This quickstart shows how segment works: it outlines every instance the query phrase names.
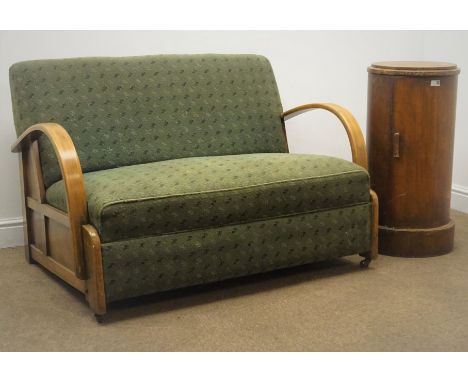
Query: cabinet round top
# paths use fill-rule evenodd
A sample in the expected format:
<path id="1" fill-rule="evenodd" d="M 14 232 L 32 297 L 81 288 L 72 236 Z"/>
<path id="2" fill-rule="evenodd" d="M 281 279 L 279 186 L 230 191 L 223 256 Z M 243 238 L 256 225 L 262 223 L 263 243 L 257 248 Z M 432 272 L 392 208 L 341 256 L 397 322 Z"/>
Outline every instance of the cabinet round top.
<path id="1" fill-rule="evenodd" d="M 416 76 L 445 76 L 458 74 L 460 71 L 456 64 L 444 62 L 424 61 L 386 61 L 382 62 L 378 62 L 374 63 L 368 68 L 368 72 L 376 74 L 391 75 Z"/>

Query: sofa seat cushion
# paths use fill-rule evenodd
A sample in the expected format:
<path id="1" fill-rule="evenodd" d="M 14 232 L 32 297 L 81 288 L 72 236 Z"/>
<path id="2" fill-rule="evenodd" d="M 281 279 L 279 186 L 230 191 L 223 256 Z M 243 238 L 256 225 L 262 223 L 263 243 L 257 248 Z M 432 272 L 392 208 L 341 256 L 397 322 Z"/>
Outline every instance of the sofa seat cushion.
<path id="1" fill-rule="evenodd" d="M 120 240 L 243 223 L 321 210 L 350 206 L 369 202 L 369 174 L 361 167 L 342 159 L 316 155 L 276 153 L 261 153 L 221 156 L 184 158 L 129 166 L 86 173 L 84 177 L 88 200 L 89 221 L 96 227 L 103 243 Z M 66 202 L 63 181 L 58 181 L 48 188 L 46 194 L 47 201 L 52 205 L 66 211 Z"/>

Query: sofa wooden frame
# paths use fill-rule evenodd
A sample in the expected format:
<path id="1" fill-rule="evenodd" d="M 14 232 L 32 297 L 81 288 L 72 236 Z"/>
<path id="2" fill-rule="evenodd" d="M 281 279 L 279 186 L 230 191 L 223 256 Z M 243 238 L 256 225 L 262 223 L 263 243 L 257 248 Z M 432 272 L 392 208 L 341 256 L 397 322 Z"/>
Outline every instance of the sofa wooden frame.
<path id="1" fill-rule="evenodd" d="M 83 174 L 78 156 L 71 138 L 67 132 L 61 125 L 54 123 L 40 123 L 32 126 L 22 133 L 12 147 L 12 152 L 20 152 L 20 173 L 22 179 L 25 246 L 25 255 L 28 262 L 37 262 L 54 274 L 84 294 L 91 308 L 98 317 L 104 315 L 107 309 L 105 296 L 100 237 L 96 229 L 88 222 L 87 205 Z M 61 171 L 67 195 L 67 213 L 53 207 L 46 202 L 44 185 L 40 163 L 38 139 L 41 135 L 46 136 L 53 146 Z M 337 105 L 325 103 L 303 105 L 282 113 L 283 128 L 286 120 L 309 110 L 322 109 L 329 111 L 338 117 L 347 132 L 351 148 L 353 162 L 367 169 L 367 155 L 364 139 L 359 125 L 350 112 Z M 371 227 L 371 251 L 359 254 L 364 257 L 360 266 L 367 267 L 372 259 L 377 258 L 378 200 L 377 195 L 371 189 L 370 198 L 372 203 L 373 217 Z"/>

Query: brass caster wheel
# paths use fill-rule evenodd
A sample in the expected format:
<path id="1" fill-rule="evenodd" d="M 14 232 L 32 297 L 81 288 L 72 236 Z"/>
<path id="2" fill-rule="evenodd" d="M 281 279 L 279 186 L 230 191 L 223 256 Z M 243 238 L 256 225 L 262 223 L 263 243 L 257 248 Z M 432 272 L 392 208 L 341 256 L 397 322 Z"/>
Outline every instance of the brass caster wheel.
<path id="1" fill-rule="evenodd" d="M 360 267 L 364 269 L 368 268 L 371 261 L 371 259 L 370 258 L 367 258 L 363 259 L 360 263 Z"/>

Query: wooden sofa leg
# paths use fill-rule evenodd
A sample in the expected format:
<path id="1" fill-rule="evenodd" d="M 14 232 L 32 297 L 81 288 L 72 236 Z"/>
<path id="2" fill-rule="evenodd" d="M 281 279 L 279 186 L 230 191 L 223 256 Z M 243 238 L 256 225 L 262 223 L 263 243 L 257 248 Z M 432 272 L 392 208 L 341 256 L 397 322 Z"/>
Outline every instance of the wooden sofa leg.
<path id="1" fill-rule="evenodd" d="M 360 254 L 364 259 L 360 263 L 361 268 L 368 268 L 370 262 L 378 257 L 378 213 L 379 209 L 378 200 L 377 194 L 372 190 L 370 190 L 370 194 L 372 206 L 372 211 L 371 234 L 371 250 Z"/>
<path id="2" fill-rule="evenodd" d="M 83 239 L 83 244 L 87 271 L 86 292 L 86 296 L 89 306 L 94 312 L 98 322 L 102 322 L 103 315 L 107 312 L 104 284 L 102 259 L 100 238 L 95 228 L 91 225 L 85 225 L 82 227 Z"/>

